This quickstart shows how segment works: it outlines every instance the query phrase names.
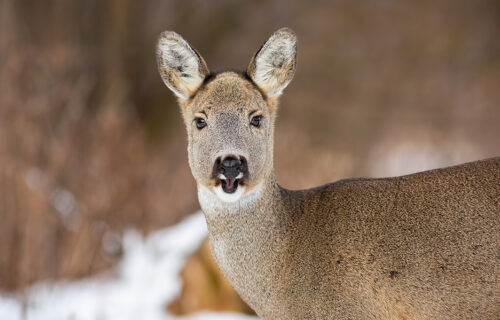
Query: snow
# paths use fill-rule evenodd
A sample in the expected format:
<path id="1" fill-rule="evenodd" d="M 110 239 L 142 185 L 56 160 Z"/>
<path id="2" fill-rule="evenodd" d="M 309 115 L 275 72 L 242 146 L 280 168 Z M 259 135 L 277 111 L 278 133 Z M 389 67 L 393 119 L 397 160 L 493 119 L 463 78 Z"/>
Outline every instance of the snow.
<path id="1" fill-rule="evenodd" d="M 167 313 L 165 306 L 179 294 L 181 287 L 179 273 L 187 257 L 197 249 L 207 234 L 206 224 L 202 213 L 198 212 L 172 227 L 158 231 L 144 238 L 137 231 L 131 230 L 125 232 L 123 239 L 124 256 L 115 269 L 111 272 L 83 280 L 74 281 L 43 282 L 34 285 L 26 290 L 23 295 L 14 295 L 0 294 L 0 320 L 110 320 L 114 319 L 127 320 L 135 320 L 139 319 L 150 320 L 186 319 L 201 320 L 218 319 L 225 320 L 255 320 L 255 317 L 232 313 L 223 313 L 203 312 L 183 317 L 177 317 Z"/>

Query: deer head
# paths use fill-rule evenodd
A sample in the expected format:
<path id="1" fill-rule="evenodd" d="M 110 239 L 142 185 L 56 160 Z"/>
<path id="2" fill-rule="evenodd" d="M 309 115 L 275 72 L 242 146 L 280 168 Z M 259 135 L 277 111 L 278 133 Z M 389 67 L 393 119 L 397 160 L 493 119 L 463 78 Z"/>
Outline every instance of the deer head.
<path id="1" fill-rule="evenodd" d="M 296 66 L 297 43 L 295 34 L 290 29 L 282 28 L 275 32 L 254 55 L 246 71 L 241 73 L 231 71 L 211 73 L 201 55 L 180 36 L 174 32 L 168 31 L 162 33 L 157 43 L 157 58 L 159 71 L 166 86 L 172 90 L 178 98 L 188 135 L 188 151 L 190 168 L 199 188 L 214 194 L 223 202 L 235 202 L 257 190 L 273 171 L 273 136 L 278 98 L 284 89 L 292 80 Z"/>

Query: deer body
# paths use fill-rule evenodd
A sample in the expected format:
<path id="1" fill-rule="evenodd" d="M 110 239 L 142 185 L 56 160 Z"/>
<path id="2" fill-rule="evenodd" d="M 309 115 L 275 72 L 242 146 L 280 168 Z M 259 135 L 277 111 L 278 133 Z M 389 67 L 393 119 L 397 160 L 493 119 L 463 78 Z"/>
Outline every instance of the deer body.
<path id="1" fill-rule="evenodd" d="M 295 70 L 296 38 L 290 29 L 279 29 L 256 53 L 245 74 L 230 72 L 211 74 L 201 56 L 177 34 L 168 31 L 160 37 L 158 48 L 159 69 L 165 82 L 178 96 L 188 133 L 190 166 L 198 185 L 198 197 L 207 221 L 211 249 L 217 263 L 228 280 L 246 302 L 264 319 L 499 319 L 500 312 L 500 157 L 396 178 L 344 180 L 309 190 L 291 191 L 278 186 L 273 169 L 273 134 L 278 96 L 291 79 Z"/>
<path id="2" fill-rule="evenodd" d="M 499 215 L 498 202 L 500 198 L 500 160 L 496 159 L 431 171 L 396 178 L 344 180 L 310 190 L 288 191 L 271 181 L 267 190 L 272 198 L 262 197 L 247 207 L 227 208 L 214 208 L 213 202 L 200 194 L 200 202 L 207 218 L 212 251 L 218 264 L 230 282 L 246 301 L 266 319 L 463 319 L 468 314 L 479 319 L 496 319 L 500 313 Z"/>

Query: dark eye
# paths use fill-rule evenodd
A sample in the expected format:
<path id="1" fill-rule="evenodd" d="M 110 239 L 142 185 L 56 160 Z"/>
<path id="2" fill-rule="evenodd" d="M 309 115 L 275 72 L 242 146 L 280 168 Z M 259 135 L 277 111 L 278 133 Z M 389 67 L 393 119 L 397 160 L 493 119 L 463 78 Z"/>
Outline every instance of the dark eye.
<path id="1" fill-rule="evenodd" d="M 250 124 L 255 127 L 259 128 L 261 125 L 262 120 L 263 116 L 262 115 L 259 115 L 255 116 L 251 119 Z"/>
<path id="2" fill-rule="evenodd" d="M 205 127 L 206 127 L 207 123 L 206 123 L 205 119 L 197 117 L 197 118 L 194 119 L 197 129 L 201 130 L 202 129 Z"/>

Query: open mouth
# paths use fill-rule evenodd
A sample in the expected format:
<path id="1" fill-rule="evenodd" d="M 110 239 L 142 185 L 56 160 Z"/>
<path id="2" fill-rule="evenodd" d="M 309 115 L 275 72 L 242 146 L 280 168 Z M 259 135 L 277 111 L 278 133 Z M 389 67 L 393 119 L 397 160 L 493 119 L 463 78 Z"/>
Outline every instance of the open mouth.
<path id="1" fill-rule="evenodd" d="M 212 177 L 217 191 L 221 197 L 227 199 L 240 197 L 244 190 L 245 181 L 248 179 L 248 168 L 246 159 L 242 156 L 236 156 L 230 155 L 223 158 L 220 157 L 216 159 L 212 172 Z"/>
<path id="2" fill-rule="evenodd" d="M 241 179 L 237 179 L 233 178 L 234 179 L 222 179 L 220 180 L 222 188 L 225 193 L 229 193 L 229 194 L 233 193 L 237 190 L 240 180 Z"/>

